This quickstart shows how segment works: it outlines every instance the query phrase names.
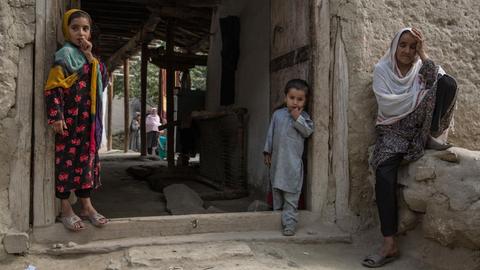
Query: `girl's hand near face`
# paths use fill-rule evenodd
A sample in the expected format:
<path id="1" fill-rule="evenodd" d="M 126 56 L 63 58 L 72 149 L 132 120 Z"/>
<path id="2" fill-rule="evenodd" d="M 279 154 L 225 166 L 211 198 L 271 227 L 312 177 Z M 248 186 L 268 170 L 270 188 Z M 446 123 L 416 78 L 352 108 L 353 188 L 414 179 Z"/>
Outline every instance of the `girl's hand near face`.
<path id="1" fill-rule="evenodd" d="M 418 29 L 414 28 L 412 28 L 413 35 L 416 39 L 417 40 L 416 49 L 417 53 L 421 59 L 423 61 L 424 61 L 428 58 L 425 52 L 425 42 L 424 38 L 422 34 Z"/>
<path id="2" fill-rule="evenodd" d="M 87 59 L 89 63 L 94 59 L 92 52 L 92 47 L 93 47 L 91 42 L 86 39 L 82 39 L 80 42 L 80 49 Z"/>
<path id="3" fill-rule="evenodd" d="M 67 128 L 67 126 L 64 120 L 57 120 L 59 121 L 55 121 L 52 125 L 53 130 L 54 128 L 55 133 L 62 135 L 64 134 L 64 130 L 68 129 Z"/>

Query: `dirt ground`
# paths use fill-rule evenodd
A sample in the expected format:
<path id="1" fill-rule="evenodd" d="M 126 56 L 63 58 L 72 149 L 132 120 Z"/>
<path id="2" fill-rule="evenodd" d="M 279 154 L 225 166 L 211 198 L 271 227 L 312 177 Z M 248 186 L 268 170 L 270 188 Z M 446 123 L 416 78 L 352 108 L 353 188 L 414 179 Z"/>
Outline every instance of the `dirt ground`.
<path id="1" fill-rule="evenodd" d="M 210 242 L 198 243 L 135 247 L 104 254 L 94 254 L 54 256 L 34 254 L 28 254 L 24 256 L 9 256 L 0 263 L 0 270 L 25 270 L 97 269 L 118 270 L 122 269 L 195 270 L 222 269 L 254 270 L 293 269 L 320 270 L 349 270 L 366 269 L 361 264 L 362 258 L 378 249 L 381 239 L 378 227 L 355 235 L 352 244 L 339 243 L 323 244 L 301 244 L 289 242 L 288 237 L 280 242 L 262 242 L 240 241 L 219 242 L 214 239 Z M 133 165 L 162 163 L 157 160 L 141 160 L 135 155 L 120 162 L 114 157 L 106 158 L 103 163 L 104 188 L 94 195 L 94 202 L 99 210 L 110 217 L 149 216 L 169 215 L 165 210 L 165 203 L 159 193 L 150 189 L 147 182 L 133 178 L 125 172 L 125 168 Z M 480 251 L 473 251 L 460 248 L 453 249 L 441 246 L 434 242 L 423 238 L 420 229 L 400 236 L 401 258 L 382 268 L 388 270 L 480 270 Z M 249 202 L 245 201 L 223 201 L 213 202 L 215 206 L 233 211 L 242 211 Z"/>
<path id="2" fill-rule="evenodd" d="M 1 269 L 10 270 L 23 270 L 29 265 L 35 266 L 37 270 L 84 269 L 121 269 L 196 270 L 219 269 L 258 270 L 291 269 L 326 270 L 354 270 L 367 269 L 360 265 L 361 260 L 368 252 L 376 249 L 380 239 L 376 228 L 358 235 L 354 235 L 352 244 L 299 244 L 284 242 L 211 242 L 200 244 L 180 244 L 164 246 L 135 247 L 106 254 L 84 255 L 53 257 L 42 255 L 10 256 L 3 264 Z M 388 270 L 480 270 L 480 251 L 472 251 L 459 248 L 453 249 L 442 247 L 431 241 L 422 238 L 419 231 L 414 231 L 405 236 L 400 237 L 401 256 L 398 260 L 391 263 L 382 268 Z"/>

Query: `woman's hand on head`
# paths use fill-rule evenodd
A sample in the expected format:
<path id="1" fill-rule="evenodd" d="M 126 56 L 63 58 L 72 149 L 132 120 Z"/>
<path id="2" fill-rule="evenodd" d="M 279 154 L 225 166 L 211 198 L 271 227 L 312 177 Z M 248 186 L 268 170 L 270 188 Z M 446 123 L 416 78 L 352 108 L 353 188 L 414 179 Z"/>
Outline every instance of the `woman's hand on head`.
<path id="1" fill-rule="evenodd" d="M 424 37 L 421 32 L 417 29 L 416 28 L 412 28 L 412 33 L 415 38 L 417 41 L 416 49 L 417 53 L 421 59 L 423 61 L 424 61 L 428 58 L 425 52 L 425 41 Z"/>
<path id="2" fill-rule="evenodd" d="M 54 128 L 55 133 L 62 135 L 64 134 L 64 130 L 68 129 L 67 128 L 67 126 L 64 120 L 57 120 L 59 121 L 55 121 L 52 125 L 53 130 Z"/>
<path id="3" fill-rule="evenodd" d="M 84 39 L 80 41 L 80 49 L 87 59 L 89 63 L 93 60 L 92 48 L 93 46 L 91 42 L 86 39 Z"/>

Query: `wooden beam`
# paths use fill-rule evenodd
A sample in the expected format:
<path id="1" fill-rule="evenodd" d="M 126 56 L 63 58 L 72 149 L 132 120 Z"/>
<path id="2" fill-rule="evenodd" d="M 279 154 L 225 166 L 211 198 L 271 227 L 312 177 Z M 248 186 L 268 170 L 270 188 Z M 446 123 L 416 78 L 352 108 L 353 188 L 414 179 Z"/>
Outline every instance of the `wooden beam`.
<path id="1" fill-rule="evenodd" d="M 167 124 L 173 123 L 174 119 L 174 94 L 175 72 L 173 66 L 170 61 L 166 69 L 167 85 Z M 167 129 L 167 159 L 169 168 L 174 168 L 174 145 L 175 133 L 175 129 L 172 125 L 172 127 Z M 171 18 L 167 23 L 167 31 L 166 54 L 169 59 L 171 59 L 174 53 L 174 30 L 175 24 Z"/>
<path id="2" fill-rule="evenodd" d="M 44 92 L 42 91 L 34 91 L 34 132 L 33 179 L 33 223 L 34 227 L 51 225 L 55 222 L 54 170 L 55 166 L 54 159 L 54 144 L 55 144 L 53 131 L 46 124 L 47 120 L 45 106 Z M 56 48 L 56 43 L 51 41 L 56 39 L 55 23 L 56 13 L 52 1 L 40 0 L 35 1 L 35 15 L 36 19 L 35 24 L 35 56 L 34 89 L 44 89 L 48 70 L 44 67 L 50 67 L 53 63 L 53 58 Z"/>
<path id="3" fill-rule="evenodd" d="M 112 120 L 113 100 L 114 81 L 114 77 L 112 73 L 110 73 L 110 85 L 108 88 L 108 96 L 107 105 L 108 109 L 107 114 L 107 149 L 108 151 L 112 150 Z"/>
<path id="4" fill-rule="evenodd" d="M 147 153 L 147 149 L 146 122 L 146 111 L 147 89 L 147 83 L 148 61 L 149 56 L 148 51 L 148 43 L 144 42 L 142 45 L 141 58 L 141 123 L 140 127 L 141 145 L 141 155 L 146 157 Z"/>
<path id="5" fill-rule="evenodd" d="M 162 17 L 173 18 L 183 19 L 202 18 L 209 17 L 209 13 L 203 12 L 202 11 L 190 8 L 180 7 L 159 7 L 158 6 L 153 8 L 149 7 L 149 9 L 153 11 L 157 9 L 158 7 L 159 12 L 158 14 Z"/>
<path id="6" fill-rule="evenodd" d="M 129 109 L 129 63 L 128 59 L 124 59 L 123 68 L 124 66 L 124 153 L 128 152 L 129 144 L 129 114 L 130 116 Z"/>
<path id="7" fill-rule="evenodd" d="M 314 124 L 318 127 L 329 127 L 331 114 L 330 109 L 331 92 L 330 91 L 330 80 L 331 42 L 330 37 L 331 33 L 329 0 L 313 0 L 310 5 L 311 15 L 310 25 L 312 33 L 312 42 L 311 46 L 312 58 L 311 62 L 312 82 L 312 89 L 310 99 L 310 111 L 314 118 Z M 329 158 L 329 132 L 328 129 L 313 133 L 309 142 L 307 174 L 307 209 L 316 213 L 323 213 L 327 206 L 329 193 L 329 169 L 331 165 Z"/>
<path id="8" fill-rule="evenodd" d="M 203 35 L 203 36 L 201 39 L 194 41 L 191 45 L 187 46 L 187 48 L 188 50 L 193 52 L 198 51 L 203 51 L 207 49 L 208 49 L 209 44 L 210 40 L 210 37 L 211 35 L 209 31 L 207 34 Z"/>
<path id="9" fill-rule="evenodd" d="M 174 68 L 177 70 L 182 70 L 189 66 L 207 66 L 207 56 L 205 55 L 183 54 L 179 53 L 175 53 L 169 58 L 167 55 L 151 54 L 151 62 L 160 67 L 165 67 L 169 63 L 177 67 L 182 67 L 180 68 Z"/>
<path id="10" fill-rule="evenodd" d="M 162 76 L 163 72 L 161 71 L 163 70 L 160 66 L 158 76 L 158 83 L 159 87 L 158 91 L 158 107 L 157 112 L 159 113 L 160 117 L 162 116 L 163 106 L 163 85 L 163 80 Z M 163 125 L 163 121 L 161 121 L 162 123 Z"/>
<path id="11" fill-rule="evenodd" d="M 150 5 L 167 6 L 174 6 L 195 7 L 216 7 L 221 4 L 221 0 L 122 0 L 122 2 L 126 2 L 139 3 Z"/>
<path id="12" fill-rule="evenodd" d="M 156 27 L 160 20 L 157 14 L 152 13 L 147 21 L 143 26 L 141 30 L 134 36 L 122 47 L 118 50 L 108 59 L 107 64 L 109 70 L 113 70 L 121 64 L 122 59 L 127 58 L 137 51 L 139 47 L 144 42 L 148 43 L 150 41 L 154 38 L 152 34 L 155 30 Z"/>

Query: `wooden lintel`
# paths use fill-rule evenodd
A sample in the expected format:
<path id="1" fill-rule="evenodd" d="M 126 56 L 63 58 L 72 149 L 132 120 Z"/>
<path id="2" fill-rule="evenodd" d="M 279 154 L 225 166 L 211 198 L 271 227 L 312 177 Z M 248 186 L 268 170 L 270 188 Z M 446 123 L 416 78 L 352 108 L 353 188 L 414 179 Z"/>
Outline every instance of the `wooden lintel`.
<path id="1" fill-rule="evenodd" d="M 209 14 L 204 12 L 202 12 L 191 8 L 177 7 L 161 7 L 159 10 L 159 15 L 162 17 L 168 17 L 181 19 L 202 18 L 210 15 Z"/>
<path id="2" fill-rule="evenodd" d="M 206 66 L 207 64 L 207 56 L 205 55 L 183 54 L 176 53 L 171 57 L 166 56 L 168 55 L 156 55 L 152 53 L 151 54 L 151 60 L 155 65 L 163 67 L 164 65 L 165 67 L 167 63 L 170 63 L 175 66 L 193 66 L 197 65 L 202 66 Z"/>
<path id="3" fill-rule="evenodd" d="M 123 59 L 129 56 L 138 50 L 142 43 L 143 42 L 147 42 L 151 41 L 154 37 L 153 33 L 156 27 L 160 20 L 158 14 L 152 13 L 147 21 L 139 32 L 134 36 L 122 47 L 118 50 L 108 59 L 107 64 L 108 70 L 114 70 L 117 66 L 121 65 Z"/>
<path id="4" fill-rule="evenodd" d="M 154 4 L 158 6 L 175 6 L 194 7 L 216 7 L 220 5 L 221 4 L 221 0 L 157 0 L 155 1 L 150 1 L 150 4 Z M 135 0 L 126 0 L 129 1 L 137 1 Z M 142 0 L 145 1 L 147 0 Z"/>
<path id="5" fill-rule="evenodd" d="M 175 63 L 171 64 L 171 65 L 174 71 L 180 71 L 193 68 L 196 66 L 194 65 L 178 64 Z M 150 62 L 159 68 L 162 69 L 166 69 L 169 65 L 168 63 L 164 62 L 152 62 L 154 61 Z"/>

